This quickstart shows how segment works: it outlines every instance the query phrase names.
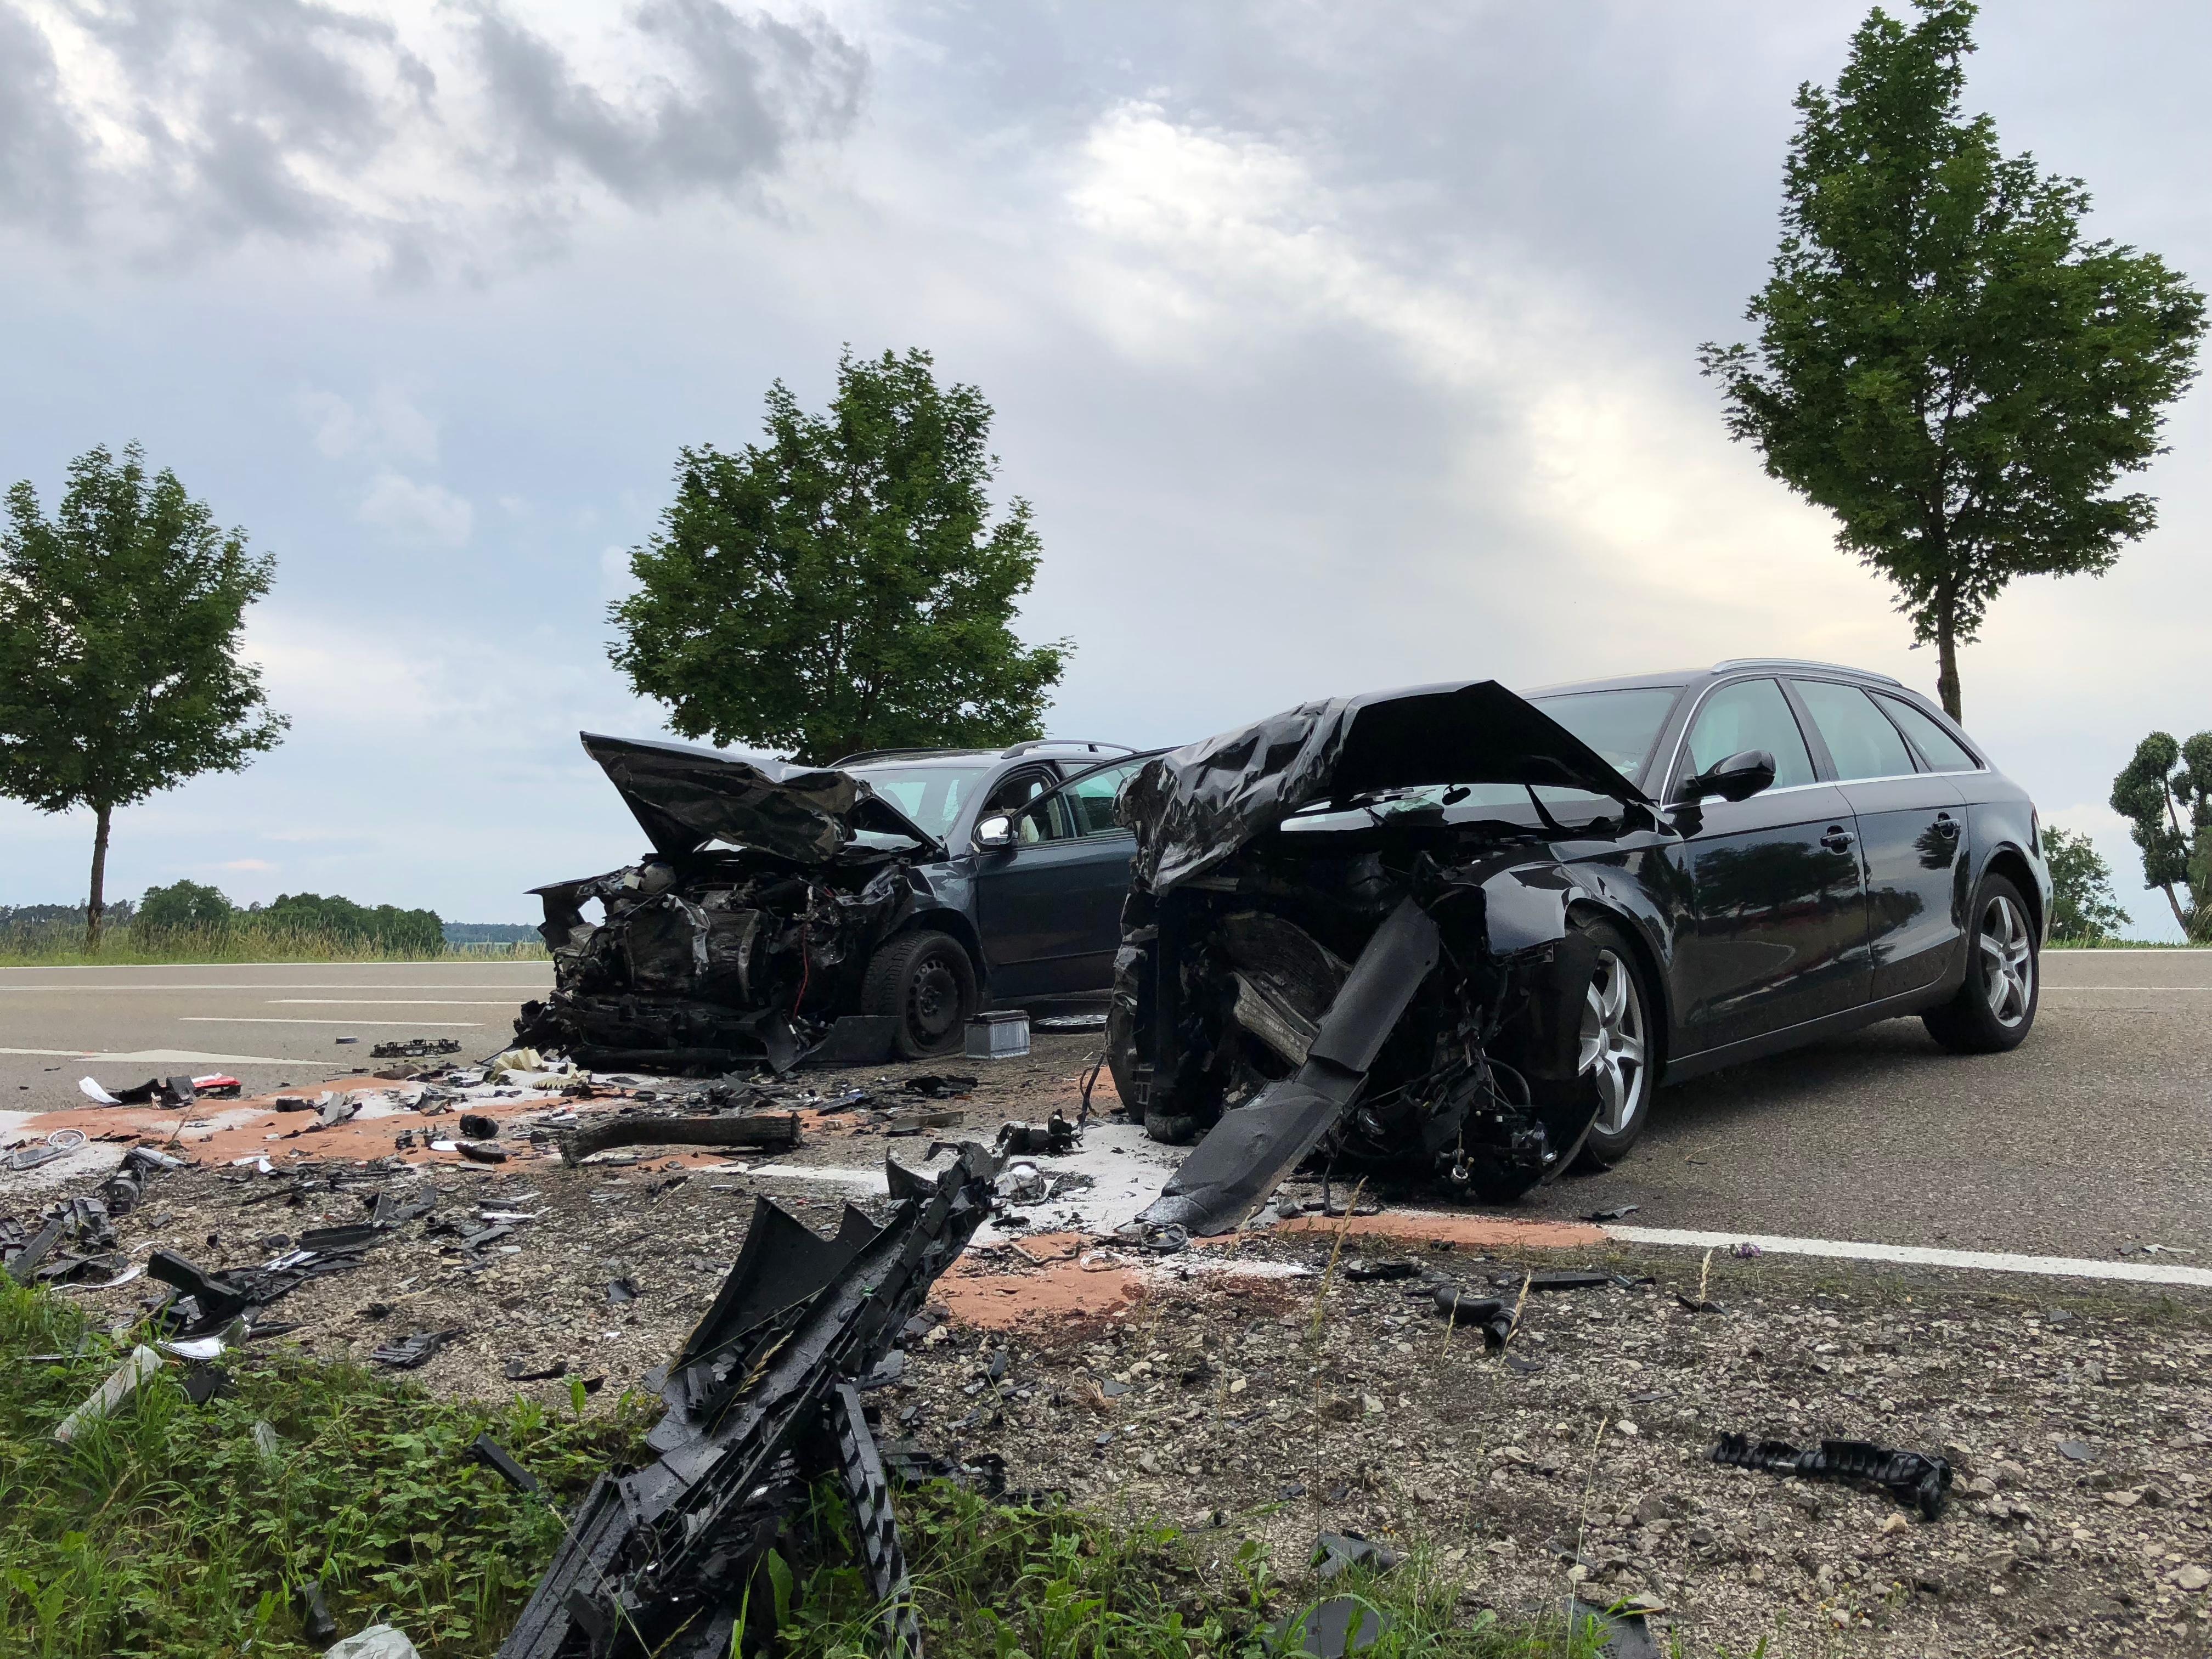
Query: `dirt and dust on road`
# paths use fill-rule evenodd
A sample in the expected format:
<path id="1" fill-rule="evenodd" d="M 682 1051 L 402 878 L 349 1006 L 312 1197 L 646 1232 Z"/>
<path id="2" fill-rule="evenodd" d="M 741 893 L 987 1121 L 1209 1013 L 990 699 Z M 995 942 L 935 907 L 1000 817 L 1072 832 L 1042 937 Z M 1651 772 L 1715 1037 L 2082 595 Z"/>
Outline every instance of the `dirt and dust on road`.
<path id="1" fill-rule="evenodd" d="M 1103 1511 L 1267 1542 L 1279 1563 L 1299 1561 L 1318 1528 L 1429 1546 L 1461 1579 L 1465 1608 L 1535 1615 L 1577 1587 L 1589 1601 L 1638 1600 L 1693 1653 L 1817 1654 L 2204 1653 L 2212 1628 L 2212 1416 L 2205 1410 L 2212 1328 L 2201 1293 L 1621 1246 L 1596 1227 L 1432 1212 L 1393 1200 L 1374 1214 L 1328 1214 L 1318 1184 L 1292 1183 L 1304 1214 L 1210 1245 L 1156 1253 L 1114 1234 L 1175 1158 L 1116 1121 L 1104 1084 L 1079 1155 L 1025 1154 L 1020 1194 L 936 1287 L 934 1325 L 880 1399 L 885 1433 L 933 1455 L 1002 1455 L 1012 1482 Z M 427 1206 L 283 1295 L 262 1326 L 320 1358 L 360 1361 L 413 1333 L 455 1333 L 410 1375 L 441 1396 L 566 1398 L 579 1380 L 605 1405 L 665 1364 L 727 1274 L 758 1193 L 829 1233 L 848 1200 L 881 1216 L 883 1156 L 924 1167 L 933 1141 L 993 1140 L 1005 1121 L 1079 1116 L 1097 1036 L 1040 1034 L 1029 1057 L 819 1073 L 680 1104 L 695 1083 L 561 1095 L 557 1078 L 465 1103 L 499 1133 L 458 1139 L 459 1114 L 407 1109 L 404 1080 L 361 1079 L 365 1106 L 331 1128 L 267 1099 L 45 1114 L 6 1137 L 27 1146 L 68 1125 L 115 1137 L 6 1181 L 18 1235 L 96 1183 L 127 1143 L 161 1145 L 193 1167 L 155 1175 L 107 1245 L 66 1241 L 88 1265 L 55 1289 L 128 1328 L 167 1294 L 147 1277 L 94 1289 L 167 1249 L 210 1272 L 262 1266 L 301 1249 L 302 1234 Z M 1954 1485 L 1933 1522 L 1879 1487 L 1716 1465 L 1710 1451 L 1729 1431 L 1796 1443 L 1850 1437 L 1948 1459 Z M 564 1164 L 562 1130 L 676 1109 L 799 1113 L 802 1145 L 790 1152 L 638 1146 Z M 1499 1299 L 1511 1337 L 1500 1352 L 1459 1319 L 1453 1294 Z M 1530 1274 L 1591 1269 L 1584 1288 L 1548 1290 Z M 504 1151 L 503 1163 L 471 1162 L 462 1143 Z"/>

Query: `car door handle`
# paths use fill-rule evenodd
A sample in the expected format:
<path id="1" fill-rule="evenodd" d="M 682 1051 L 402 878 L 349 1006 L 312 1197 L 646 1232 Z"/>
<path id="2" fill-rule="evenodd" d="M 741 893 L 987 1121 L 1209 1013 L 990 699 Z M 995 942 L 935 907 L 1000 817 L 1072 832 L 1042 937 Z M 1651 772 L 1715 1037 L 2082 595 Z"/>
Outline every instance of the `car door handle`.
<path id="1" fill-rule="evenodd" d="M 1821 844 L 1831 852 L 1842 853 L 1847 851 L 1855 840 L 1854 834 L 1838 826 L 1832 826 L 1821 838 Z"/>
<path id="2" fill-rule="evenodd" d="M 1955 837 L 1960 832 L 1960 824 L 1948 812 L 1939 812 L 1934 822 L 1934 827 L 1939 835 L 1947 838 Z"/>

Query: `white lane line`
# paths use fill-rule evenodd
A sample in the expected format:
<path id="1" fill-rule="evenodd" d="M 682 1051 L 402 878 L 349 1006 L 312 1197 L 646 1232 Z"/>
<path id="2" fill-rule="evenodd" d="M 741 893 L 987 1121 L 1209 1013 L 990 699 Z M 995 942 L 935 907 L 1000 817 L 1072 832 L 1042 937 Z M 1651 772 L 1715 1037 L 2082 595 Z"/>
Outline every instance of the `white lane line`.
<path id="1" fill-rule="evenodd" d="M 110 1052 L 0 1048 L 0 1054 L 65 1057 L 101 1063 L 187 1063 L 215 1066 L 262 1065 L 312 1068 L 329 1065 L 328 1061 L 213 1054 L 165 1048 L 122 1052 Z"/>
<path id="2" fill-rule="evenodd" d="M 394 989 L 477 990 L 489 989 L 525 991 L 550 988 L 550 981 L 531 982 L 368 982 L 324 983 L 286 981 L 239 983 L 181 982 L 164 985 L 147 984 L 85 986 L 0 984 L 0 991 L 70 990 L 74 995 L 89 993 L 142 993 L 264 990 L 349 989 L 382 992 Z"/>
<path id="3" fill-rule="evenodd" d="M 410 999 L 328 999 L 284 998 L 268 1000 L 268 1006 L 326 1006 L 386 1007 L 415 1006 L 465 1007 L 510 1007 L 515 1006 L 513 999 L 500 1000 Z"/>
<path id="4" fill-rule="evenodd" d="M 1741 1233 L 1612 1225 L 1604 1229 L 1608 1237 L 1624 1243 L 1706 1249 L 1749 1242 L 1765 1253 L 2037 1275 L 2212 1288 L 2212 1268 L 1850 1242 Z"/>
<path id="5" fill-rule="evenodd" d="M 429 1020 L 410 1021 L 386 1020 L 362 1020 L 359 1021 L 281 1017 L 179 1017 L 181 1023 L 274 1024 L 309 1025 L 367 1026 L 380 1025 L 438 1028 L 449 1027 L 476 1028 L 483 1023 L 472 1021 Z"/>
<path id="6" fill-rule="evenodd" d="M 2212 992 L 2212 985 L 2090 985 L 2056 984 L 2046 980 L 2043 988 L 2045 992 L 2058 991 L 2134 992 L 2138 991 Z"/>

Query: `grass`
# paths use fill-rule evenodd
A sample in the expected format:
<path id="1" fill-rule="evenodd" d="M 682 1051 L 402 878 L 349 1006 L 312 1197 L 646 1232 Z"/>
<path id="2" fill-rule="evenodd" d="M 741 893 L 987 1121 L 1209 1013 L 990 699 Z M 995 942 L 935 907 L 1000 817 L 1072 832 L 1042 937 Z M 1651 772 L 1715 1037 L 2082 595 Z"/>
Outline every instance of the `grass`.
<path id="1" fill-rule="evenodd" d="M 434 1401 L 404 1382 L 283 1352 L 232 1353 L 230 1391 L 198 1407 L 188 1402 L 173 1365 L 151 1378 L 116 1416 L 58 1444 L 51 1430 L 109 1375 L 139 1334 L 94 1335 L 67 1300 L 0 1280 L 0 1655 L 9 1658 L 307 1659 L 297 1592 L 319 1583 L 342 1634 L 381 1621 L 399 1626 L 427 1659 L 490 1655 L 511 1626 L 560 1537 L 561 1520 L 543 1499 L 517 1494 L 466 1455 L 469 1443 L 488 1430 L 567 1506 L 610 1464 L 639 1462 L 651 1403 L 630 1395 L 591 1413 L 580 1388 L 567 1408 Z M 1324 1592 L 1277 1575 L 1263 1545 L 1225 1524 L 1187 1534 L 1162 1525 L 1121 1525 L 1066 1506 L 1010 1507 L 934 1482 L 897 1497 L 926 1651 L 944 1659 L 1262 1659 L 1271 1624 L 1300 1625 Z M 1387 1625 L 1367 1659 L 1597 1659 L 1600 1632 L 1590 1620 L 1571 1629 L 1562 1610 L 1536 1626 L 1462 1611 L 1457 1579 L 1432 1547 L 1400 1542 L 1408 1558 L 1387 1575 L 1354 1570 L 1325 1587 L 1371 1607 Z M 761 1582 L 777 1632 L 757 1659 L 881 1659 L 883 1628 L 851 1553 L 850 1516 L 825 1486 L 786 1534 Z M 265 1460 L 252 1431 L 265 1420 L 281 1439 L 280 1456 Z M 74 1352 L 64 1364 L 27 1363 L 40 1352 Z"/>
<path id="2" fill-rule="evenodd" d="M 548 951 L 538 942 L 446 947 L 427 957 L 420 949 L 393 949 L 348 936 L 266 924 L 248 918 L 222 928 L 166 930 L 150 934 L 124 927 L 105 934 L 98 951 L 87 951 L 82 927 L 69 925 L 14 930 L 0 936 L 0 966 L 76 967 L 228 963 L 422 961 L 427 959 L 481 961 L 530 961 L 548 959 Z"/>
<path id="3" fill-rule="evenodd" d="M 2045 948 L 2048 950 L 2091 951 L 2164 950 L 2194 950 L 2212 949 L 2212 945 L 2192 941 L 2162 941 L 2100 937 L 2079 940 L 2064 940 L 2053 938 Z"/>

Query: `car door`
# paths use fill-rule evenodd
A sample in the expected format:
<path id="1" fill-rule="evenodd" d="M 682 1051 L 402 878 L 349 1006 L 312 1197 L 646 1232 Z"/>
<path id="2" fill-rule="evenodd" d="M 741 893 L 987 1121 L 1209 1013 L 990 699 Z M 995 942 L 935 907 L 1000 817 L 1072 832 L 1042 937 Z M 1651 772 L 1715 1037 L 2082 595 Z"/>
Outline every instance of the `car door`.
<path id="1" fill-rule="evenodd" d="M 1857 817 L 1867 884 L 1875 1000 L 1922 988 L 1941 978 L 1959 950 L 1965 896 L 1958 889 L 1966 865 L 1965 797 L 1954 779 L 1923 765 L 1893 720 L 1864 687 L 1838 681 L 1793 677 L 1790 686 L 1826 746 L 1838 786 Z"/>
<path id="2" fill-rule="evenodd" d="M 996 993 L 1006 998 L 1103 989 L 1110 981 L 1121 902 L 1127 888 L 1134 838 L 1111 819 L 1113 792 L 1139 762 L 1119 761 L 1082 775 L 1060 789 L 1048 786 L 1017 805 L 996 790 L 981 817 L 1012 808 L 1015 844 L 996 850 L 978 848 L 975 883 L 978 927 Z"/>
<path id="3" fill-rule="evenodd" d="M 1679 861 L 1692 912 L 1678 927 L 1673 968 L 1676 1006 L 1689 1052 L 1725 1045 L 1862 1005 L 1871 991 L 1864 884 L 1856 856 L 1855 815 L 1837 786 L 1818 778 L 1810 747 L 1778 681 L 1761 677 L 1725 683 L 1705 695 L 1692 718 L 1668 781 L 1668 820 L 1683 839 L 1668 855 Z M 1777 763 L 1774 784 L 1742 801 L 1681 799 L 1688 779 L 1746 750 L 1766 750 Z"/>

